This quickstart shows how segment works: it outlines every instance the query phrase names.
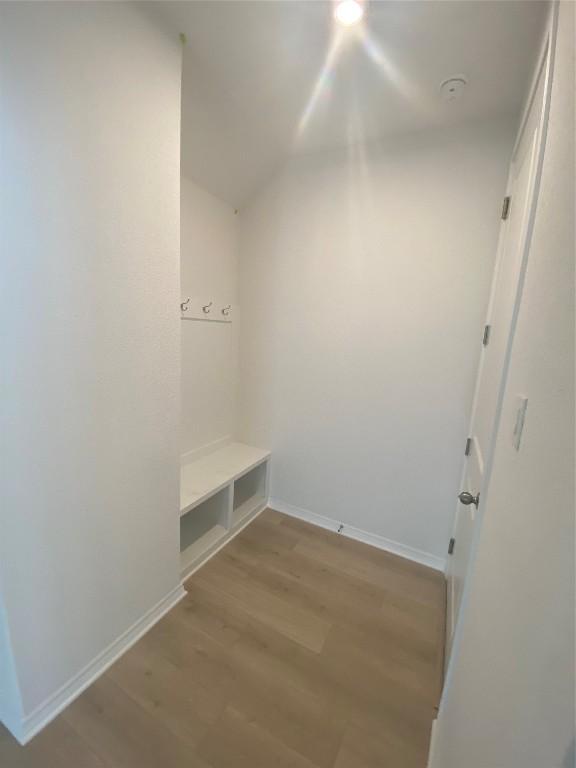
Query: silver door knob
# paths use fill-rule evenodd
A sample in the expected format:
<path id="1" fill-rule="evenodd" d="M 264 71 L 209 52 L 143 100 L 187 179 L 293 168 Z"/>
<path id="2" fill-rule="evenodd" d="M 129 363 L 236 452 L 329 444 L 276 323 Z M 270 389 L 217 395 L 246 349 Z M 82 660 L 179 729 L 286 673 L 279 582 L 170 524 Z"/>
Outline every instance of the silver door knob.
<path id="1" fill-rule="evenodd" d="M 475 507 L 478 508 L 480 496 L 479 492 L 476 496 L 466 491 L 462 491 L 458 496 L 459 501 L 464 505 L 469 505 L 474 504 Z"/>

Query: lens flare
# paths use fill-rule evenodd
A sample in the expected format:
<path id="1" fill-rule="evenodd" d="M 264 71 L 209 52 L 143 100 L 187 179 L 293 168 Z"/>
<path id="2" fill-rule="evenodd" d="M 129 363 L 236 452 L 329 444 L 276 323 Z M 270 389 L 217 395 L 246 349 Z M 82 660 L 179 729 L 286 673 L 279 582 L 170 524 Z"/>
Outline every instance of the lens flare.
<path id="1" fill-rule="evenodd" d="M 337 99 L 341 98 L 338 82 L 340 75 L 339 71 L 344 50 L 352 47 L 359 46 L 378 74 L 410 108 L 415 113 L 419 114 L 433 124 L 438 121 L 428 93 L 409 77 L 395 61 L 391 52 L 374 39 L 367 25 L 363 23 L 355 27 L 350 20 L 356 14 L 355 21 L 359 21 L 364 14 L 364 5 L 356 0 L 343 0 L 336 5 L 334 14 L 335 20 L 331 39 L 326 56 L 297 125 L 293 141 L 295 147 L 303 142 L 314 116 L 323 105 L 328 105 L 335 92 Z M 371 113 L 369 109 L 360 110 L 353 121 L 352 134 L 358 134 L 358 125 L 362 128 L 360 141 L 366 141 L 375 134 L 366 123 Z M 349 135 L 348 142 L 355 140 Z M 354 10 L 347 10 L 354 6 Z"/>
<path id="2" fill-rule="evenodd" d="M 338 22 L 344 26 L 350 26 L 357 23 L 363 16 L 364 12 L 360 3 L 355 0 L 343 0 L 337 4 L 335 12 L 335 17 Z"/>
<path id="3" fill-rule="evenodd" d="M 298 124 L 297 131 L 297 138 L 300 138 L 304 133 L 317 104 L 321 96 L 325 94 L 329 86 L 330 81 L 333 76 L 338 55 L 343 39 L 341 34 L 336 33 L 333 38 L 324 63 L 312 90 L 311 94 Z"/>

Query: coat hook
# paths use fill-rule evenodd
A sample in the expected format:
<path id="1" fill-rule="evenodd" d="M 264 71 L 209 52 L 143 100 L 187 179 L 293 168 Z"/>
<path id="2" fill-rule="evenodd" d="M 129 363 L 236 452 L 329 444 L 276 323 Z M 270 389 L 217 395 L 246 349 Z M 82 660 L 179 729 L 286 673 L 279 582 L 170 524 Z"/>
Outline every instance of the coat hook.
<path id="1" fill-rule="evenodd" d="M 213 303 L 212 300 L 209 304 L 205 305 L 202 307 L 202 311 L 206 314 L 210 313 L 210 309 Z"/>
<path id="2" fill-rule="evenodd" d="M 231 306 L 230 304 L 220 310 L 221 311 L 222 315 L 227 316 L 230 314 Z"/>
<path id="3" fill-rule="evenodd" d="M 188 298 L 188 299 L 180 304 L 181 312 L 189 311 L 188 310 L 188 305 L 190 301 L 190 298 Z"/>

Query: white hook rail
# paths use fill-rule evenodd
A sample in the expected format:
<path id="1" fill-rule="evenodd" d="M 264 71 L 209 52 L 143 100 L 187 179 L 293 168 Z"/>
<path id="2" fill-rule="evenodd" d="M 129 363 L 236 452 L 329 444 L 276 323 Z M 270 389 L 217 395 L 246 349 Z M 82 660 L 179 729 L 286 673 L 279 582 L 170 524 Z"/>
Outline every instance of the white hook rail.
<path id="1" fill-rule="evenodd" d="M 181 319 L 199 322 L 211 322 L 215 323 L 228 324 L 232 323 L 233 313 L 233 305 L 228 302 L 211 299 L 204 299 L 196 297 L 187 297 L 180 303 Z"/>

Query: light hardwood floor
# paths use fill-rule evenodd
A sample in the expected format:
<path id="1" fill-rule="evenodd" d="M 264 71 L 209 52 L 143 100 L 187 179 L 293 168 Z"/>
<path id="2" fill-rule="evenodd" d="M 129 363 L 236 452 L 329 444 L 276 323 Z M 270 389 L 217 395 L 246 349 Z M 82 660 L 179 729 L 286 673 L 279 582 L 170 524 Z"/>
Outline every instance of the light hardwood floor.
<path id="1" fill-rule="evenodd" d="M 185 583 L 189 595 L 43 732 L 23 749 L 0 726 L 0 767 L 11 768 L 425 768 L 430 729 L 440 690 L 445 609 L 445 582 L 440 573 L 274 512 L 267 510 Z"/>

